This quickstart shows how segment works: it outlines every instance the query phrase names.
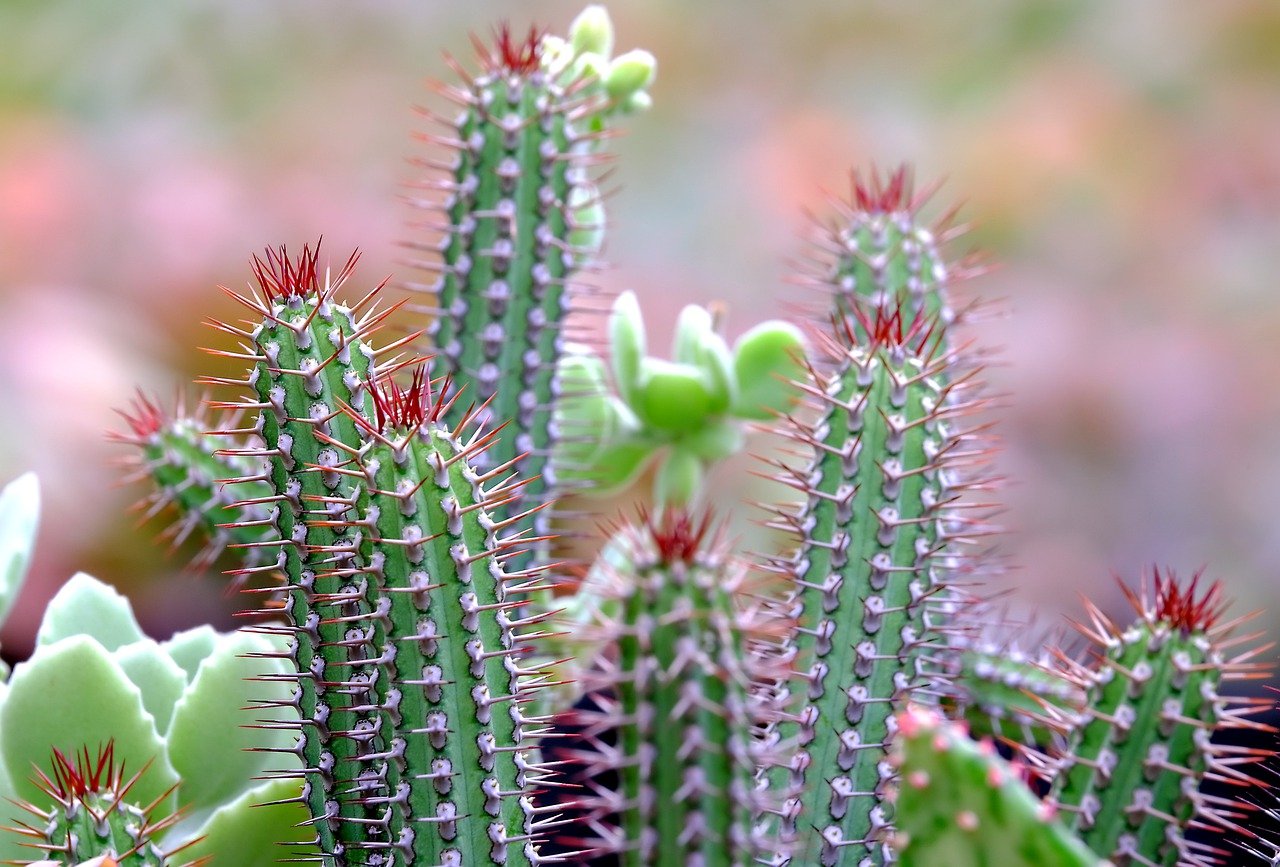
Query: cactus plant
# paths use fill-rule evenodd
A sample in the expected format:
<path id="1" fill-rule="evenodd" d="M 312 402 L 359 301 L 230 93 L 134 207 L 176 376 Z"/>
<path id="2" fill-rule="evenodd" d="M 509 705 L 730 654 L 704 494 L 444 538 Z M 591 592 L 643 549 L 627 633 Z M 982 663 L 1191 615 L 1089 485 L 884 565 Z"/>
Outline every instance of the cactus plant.
<path id="1" fill-rule="evenodd" d="M 672 360 L 650 358 L 635 295 L 607 304 L 569 286 L 601 244 L 603 212 L 593 170 L 620 114 L 646 107 L 655 61 L 643 51 L 613 56 L 613 30 L 602 8 L 588 7 L 562 39 L 503 28 L 481 50 L 481 70 L 440 91 L 461 109 L 429 143 L 447 152 L 421 164 L 439 173 L 438 239 L 415 242 L 434 278 L 407 338 L 375 349 L 372 336 L 397 313 L 372 292 L 351 304 L 341 297 L 356 260 L 325 273 L 317 244 L 293 258 L 280 246 L 255 259 L 256 289 L 233 295 L 254 317 L 246 327 L 218 324 L 242 346 L 213 350 L 249 362 L 244 380 L 206 380 L 242 389 L 216 448 L 188 417 L 141 397 L 126 417 L 141 467 L 180 513 L 175 536 L 198 530 L 239 555 L 232 574 L 280 578 L 283 587 L 248 587 L 265 598 L 257 637 L 196 630 L 159 645 L 141 634 L 124 600 L 87 578 L 73 579 L 47 610 L 36 653 L 0 691 L 0 780 L 9 791 L 49 798 L 14 775 L 51 744 L 114 742 L 116 754 L 154 762 L 135 787 L 165 810 L 190 802 L 193 815 L 158 831 L 164 848 L 192 841 L 186 855 L 266 864 L 286 813 L 300 829 L 289 856 L 333 867 L 574 863 L 613 852 L 628 864 L 878 865 L 891 863 L 1208 864 L 1218 854 L 1185 836 L 1193 822 L 1243 831 L 1249 809 L 1202 792 L 1205 779 L 1247 784 L 1265 751 L 1232 752 L 1211 742 L 1212 731 L 1245 725 L 1258 704 L 1221 698 L 1222 681 L 1262 674 L 1220 617 L 1219 591 L 1157 575 L 1155 593 L 1132 592 L 1139 620 L 1124 629 L 1092 610 L 1093 658 L 1017 656 L 976 636 L 967 584 L 989 564 L 978 538 L 989 533 L 984 408 L 970 348 L 952 343 L 951 283 L 967 269 L 945 260 L 946 221 L 927 228 L 907 169 L 861 177 L 823 235 L 815 274 L 824 310 L 805 325 L 766 322 L 729 348 L 710 309 L 691 304 L 680 314 Z M 710 499 L 703 468 L 740 450 L 746 420 L 783 433 L 795 451 L 774 469 L 803 502 L 778 505 L 771 525 L 790 536 L 749 581 L 701 521 L 673 509 L 614 533 L 582 582 L 576 567 L 543 569 L 555 493 L 617 491 L 661 451 L 656 500 L 668 507 Z M 1024 744 L 1027 762 L 1054 779 L 1042 803 L 985 747 L 936 717 L 945 710 Z M 0 606 L 8 603 L 32 524 L 29 515 L 0 530 Z M 257 727 L 207 737 L 193 721 L 244 703 L 256 709 Z M 579 745 L 550 757 L 543 737 L 568 734 L 569 696 L 578 701 Z M 589 779 L 574 791 L 554 759 L 569 754 Z M 433 370 L 394 355 L 407 346 L 436 355 Z M 572 668 L 556 657 L 569 644 L 587 652 Z M 572 612 L 556 637 L 550 614 L 561 604 Z M 553 688 L 573 672 L 578 692 Z M 596 328 L 608 309 L 608 348 Z M 84 702 L 106 709 L 89 724 Z M 570 789 L 557 805 L 543 789 Z"/>
<path id="2" fill-rule="evenodd" d="M 1221 849 L 1189 838 L 1186 833 L 1192 823 L 1237 832 L 1249 806 L 1241 802 L 1224 803 L 1199 791 L 1206 776 L 1246 786 L 1258 783 L 1247 766 L 1265 759 L 1271 751 L 1212 744 L 1214 734 L 1227 728 L 1266 728 L 1248 717 L 1272 705 L 1271 700 L 1230 697 L 1218 692 L 1224 682 L 1262 677 L 1269 669 L 1255 660 L 1262 648 L 1248 646 L 1259 637 L 1233 635 L 1243 619 L 1222 620 L 1226 607 L 1219 582 L 1202 588 L 1199 573 L 1184 583 L 1171 573 L 1153 569 L 1137 590 L 1121 585 L 1137 616 L 1134 622 L 1120 626 L 1095 606 L 1088 607 L 1089 624 L 1079 628 L 1096 646 L 1097 666 L 1076 666 L 1075 677 L 1087 694 L 1069 743 L 1053 760 L 1054 785 L 1048 797 L 1095 852 L 1113 857 L 1118 863 L 1179 864 L 1215 863 Z"/>

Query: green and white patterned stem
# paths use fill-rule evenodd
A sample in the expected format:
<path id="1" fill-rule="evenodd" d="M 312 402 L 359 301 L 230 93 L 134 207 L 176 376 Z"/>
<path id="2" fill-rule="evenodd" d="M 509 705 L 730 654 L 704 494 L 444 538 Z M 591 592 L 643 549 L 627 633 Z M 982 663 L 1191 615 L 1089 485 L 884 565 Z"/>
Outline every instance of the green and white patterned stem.
<path id="1" fill-rule="evenodd" d="M 588 844 L 599 851 L 616 853 L 620 864 L 630 867 L 701 865 L 708 867 L 743 867 L 777 855 L 779 843 L 763 838 L 755 823 L 762 813 L 779 811 L 781 800 L 756 786 L 761 771 L 778 763 L 770 748 L 757 737 L 758 728 L 779 718 L 777 708 L 762 700 L 761 685 L 778 678 L 773 659 L 760 652 L 760 642 L 778 642 L 783 630 L 764 609 L 749 607 L 745 571 L 726 558 L 725 540 L 709 533 L 709 518 L 695 519 L 675 508 L 622 530 L 612 542 L 628 549 L 601 592 L 610 614 L 598 610 L 592 633 L 607 650 L 607 658 L 582 678 L 601 709 L 577 712 L 596 748 L 582 756 L 593 782 L 583 804 L 593 812 L 591 824 L 598 838 Z M 606 775 L 617 777 L 616 788 L 597 782 Z"/>
<path id="2" fill-rule="evenodd" d="M 975 522 L 951 508 L 965 486 L 956 472 L 984 456 L 967 448 L 967 434 L 957 426 L 975 406 L 948 399 L 948 388 L 938 381 L 950 360 L 937 349 L 943 337 L 920 320 L 904 329 L 900 313 L 867 315 L 858 312 L 833 335 L 820 335 L 832 373 L 811 372 L 810 380 L 799 384 L 811 400 L 812 422 L 791 418 L 785 433 L 815 456 L 808 465 L 779 464 L 777 479 L 805 496 L 798 510 L 780 509 L 770 525 L 794 533 L 800 545 L 791 558 L 773 563 L 775 570 L 795 583 L 786 613 L 798 623 L 793 649 L 801 694 L 794 700 L 799 723 L 780 726 L 778 737 L 797 746 L 791 765 L 792 786 L 799 792 L 798 811 L 783 831 L 800 835 L 795 864 L 858 865 L 883 863 L 891 858 L 885 843 L 891 820 L 887 796 L 892 774 L 885 760 L 894 731 L 893 709 L 911 695 L 923 702 L 944 676 L 930 651 L 945 635 L 930 609 L 954 604 L 946 590 L 954 548 L 962 547 Z"/>
<path id="3" fill-rule="evenodd" d="M 1238 650 L 1255 637 L 1231 638 L 1241 619 L 1224 622 L 1220 584 L 1199 588 L 1198 575 L 1188 583 L 1155 569 L 1139 590 L 1123 588 L 1138 617 L 1122 627 L 1090 604 L 1088 624 L 1079 629 L 1096 644 L 1097 664 L 1077 667 L 1076 678 L 1087 694 L 1069 744 L 1052 762 L 1057 774 L 1048 800 L 1066 815 L 1068 823 L 1094 851 L 1111 858 L 1116 865 L 1205 865 L 1219 863 L 1220 849 L 1188 838 L 1185 833 L 1192 823 L 1248 836 L 1238 824 L 1248 806 L 1244 801 L 1223 801 L 1199 791 L 1208 776 L 1244 786 L 1258 784 L 1247 769 L 1271 752 L 1211 743 L 1214 733 L 1226 728 L 1267 728 L 1247 717 L 1272 706 L 1271 700 L 1233 698 L 1218 693 L 1224 681 L 1265 677 L 1268 667 L 1251 661 L 1262 649 Z"/>

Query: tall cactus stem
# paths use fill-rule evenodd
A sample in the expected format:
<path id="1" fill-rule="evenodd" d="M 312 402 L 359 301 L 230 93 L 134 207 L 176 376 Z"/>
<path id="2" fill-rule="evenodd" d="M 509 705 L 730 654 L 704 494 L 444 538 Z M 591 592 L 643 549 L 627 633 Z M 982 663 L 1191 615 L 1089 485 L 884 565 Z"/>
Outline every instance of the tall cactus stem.
<path id="1" fill-rule="evenodd" d="M 985 487 L 979 470 L 988 457 L 981 427 L 964 429 L 965 418 L 983 406 L 959 397 L 975 375 L 952 376 L 945 386 L 940 379 L 950 363 L 941 328 L 920 317 L 907 326 L 899 309 L 868 314 L 856 310 L 831 333 L 816 335 L 832 372 L 811 368 L 808 380 L 796 384 L 808 397 L 812 420 L 791 416 L 784 432 L 814 457 L 805 465 L 777 462 L 777 480 L 795 489 L 805 498 L 797 509 L 779 508 L 769 526 L 795 534 L 799 544 L 792 557 L 771 561 L 773 570 L 794 582 L 787 613 L 798 623 L 793 645 L 801 692 L 794 704 L 800 723 L 781 726 L 775 735 L 797 747 L 791 765 L 791 784 L 800 794 L 784 831 L 800 835 L 795 864 L 879 865 L 892 857 L 885 844 L 892 816 L 887 797 L 892 771 L 885 758 L 894 732 L 893 709 L 911 695 L 924 702 L 945 683 L 943 668 L 931 655 L 946 636 L 943 614 L 954 605 L 950 575 L 963 550 L 988 531 L 983 503 L 956 504 L 966 491 Z"/>

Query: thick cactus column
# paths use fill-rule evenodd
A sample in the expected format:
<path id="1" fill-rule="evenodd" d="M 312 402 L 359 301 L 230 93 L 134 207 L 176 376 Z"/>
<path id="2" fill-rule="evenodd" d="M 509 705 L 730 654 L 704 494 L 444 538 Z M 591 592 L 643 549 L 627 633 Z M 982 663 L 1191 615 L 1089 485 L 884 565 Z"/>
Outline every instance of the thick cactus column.
<path id="1" fill-rule="evenodd" d="M 1239 823 L 1249 805 L 1242 800 L 1227 803 L 1198 791 L 1203 780 L 1210 777 L 1246 786 L 1260 783 L 1247 772 L 1250 764 L 1264 760 L 1272 751 L 1212 744 L 1213 734 L 1226 728 L 1269 728 L 1247 718 L 1272 706 L 1274 701 L 1224 696 L 1218 690 L 1225 681 L 1267 677 L 1269 667 L 1251 661 L 1265 649 L 1239 650 L 1258 636 L 1232 636 L 1245 617 L 1223 622 L 1225 607 L 1218 582 L 1202 589 L 1198 575 L 1183 583 L 1172 574 L 1155 570 L 1138 590 L 1123 588 L 1138 617 L 1132 623 L 1120 626 L 1090 604 L 1088 625 L 1078 627 L 1097 647 L 1097 664 L 1077 667 L 1076 678 L 1087 694 L 1068 745 L 1055 760 L 1056 776 L 1049 798 L 1090 847 L 1120 865 L 1194 865 L 1218 863 L 1219 850 L 1191 840 L 1185 834 L 1192 824 L 1244 835 Z"/>
<path id="2" fill-rule="evenodd" d="M 236 427 L 239 416 L 210 420 L 201 408 L 189 414 L 180 404 L 173 413 L 166 413 L 155 400 L 139 393 L 129 410 L 120 412 L 130 431 L 108 434 L 111 439 L 135 447 L 129 481 L 149 480 L 153 490 L 141 504 L 144 522 L 172 505 L 179 516 L 164 534 L 176 548 L 194 533 L 208 541 L 193 563 L 193 569 L 207 568 L 227 547 L 237 549 L 248 568 L 258 567 L 275 560 L 274 529 L 267 504 L 272 496 L 265 461 L 219 453 L 222 443 L 208 433 L 212 424 L 229 430 Z M 245 441 L 244 434 L 237 432 L 236 441 Z"/>
<path id="3" fill-rule="evenodd" d="M 36 819 L 12 829 L 32 842 L 26 844 L 42 852 L 42 857 L 56 857 L 60 863 L 73 864 L 104 856 L 119 867 L 179 867 L 178 849 L 166 851 L 155 841 L 180 818 L 176 813 L 159 819 L 154 817 L 155 803 L 149 806 L 132 803 L 129 792 L 146 771 L 145 767 L 126 779 L 123 767 L 115 762 L 113 744 L 109 742 L 92 759 L 87 747 L 69 757 L 57 749 L 53 751 L 50 772 L 37 767 L 35 782 L 53 804 L 48 810 L 29 803 L 19 804 Z M 187 862 L 183 867 L 200 867 L 196 862 Z"/>
<path id="4" fill-rule="evenodd" d="M 613 544 L 627 551 L 601 591 L 604 602 L 591 632 L 608 650 L 609 661 L 584 674 L 584 682 L 602 709 L 577 713 L 598 748 L 582 757 L 594 781 L 583 805 L 596 812 L 592 824 L 600 838 L 587 845 L 619 856 L 619 863 L 633 867 L 656 865 L 749 865 L 778 853 L 777 843 L 763 839 L 754 824 L 762 813 L 780 809 L 780 801 L 756 786 L 760 772 L 776 762 L 769 747 L 758 738 L 758 728 L 780 716 L 762 688 L 779 676 L 773 660 L 760 652 L 759 642 L 779 640 L 781 625 L 750 603 L 743 570 L 726 559 L 725 540 L 708 534 L 709 520 L 671 509 L 615 535 Z M 605 775 L 618 778 L 616 788 L 599 782 Z"/>
<path id="5" fill-rule="evenodd" d="M 270 568 L 286 575 L 288 627 L 260 627 L 289 635 L 297 668 L 296 701 L 301 720 L 303 771 L 285 774 L 305 778 L 303 799 L 314 817 L 318 844 L 329 866 L 379 863 L 367 849 L 388 843 L 371 839 L 364 798 L 381 787 L 362 757 L 378 721 L 377 692 L 387 674 L 379 656 L 386 646 L 377 642 L 376 600 L 367 581 L 348 580 L 343 570 L 352 571 L 359 540 L 343 522 L 353 497 L 355 481 L 341 466 L 346 456 L 333 444 L 360 442 L 355 415 L 365 404 L 366 383 L 373 374 L 373 351 L 365 341 L 387 315 L 371 309 L 361 317 L 358 311 L 372 303 L 376 290 L 350 308 L 334 296 L 353 270 L 355 254 L 337 275 L 320 274 L 317 245 L 291 260 L 283 247 L 253 261 L 260 292 L 249 296 L 228 292 L 260 318 L 248 332 L 222 323 L 220 329 L 239 335 L 245 343 L 242 353 L 222 352 L 254 363 L 246 382 L 255 398 L 235 405 L 257 412 L 261 448 L 229 449 L 231 456 L 267 460 L 274 494 L 268 501 L 279 546 Z"/>
<path id="6" fill-rule="evenodd" d="M 930 660 L 931 647 L 945 637 L 930 607 L 953 604 L 946 591 L 955 553 L 984 528 L 980 518 L 965 518 L 953 503 L 966 485 L 977 484 L 973 465 L 983 463 L 984 451 L 960 425 L 975 406 L 948 397 L 965 376 L 940 383 L 950 358 L 938 349 L 943 336 L 921 319 L 904 328 L 901 313 L 854 314 L 834 335 L 821 335 L 832 373 L 811 372 L 810 380 L 799 384 L 811 401 L 814 421 L 791 420 L 786 432 L 815 456 L 807 465 L 780 464 L 779 478 L 806 498 L 796 512 L 781 508 L 771 525 L 795 533 L 800 545 L 792 557 L 774 566 L 795 584 L 787 613 L 798 623 L 792 650 L 800 676 L 794 709 L 801 722 L 778 728 L 780 742 L 797 747 L 790 771 L 798 794 L 790 830 L 799 836 L 795 864 L 857 865 L 885 863 L 890 857 L 885 842 L 891 819 L 887 795 L 892 773 L 885 757 L 894 732 L 893 709 L 911 695 L 923 702 L 944 676 Z"/>
<path id="7" fill-rule="evenodd" d="M 443 242 L 409 244 L 432 257 L 413 263 L 433 275 L 432 281 L 407 287 L 428 294 L 429 331 L 438 375 L 447 375 L 463 396 L 449 421 L 455 424 L 470 405 L 483 405 L 480 420 L 510 425 L 484 456 L 496 466 L 516 458 L 515 469 L 529 483 L 523 499 L 535 504 L 558 485 L 548 461 L 557 435 L 551 416 L 557 395 L 556 368 L 566 339 L 592 340 L 591 322 L 578 322 L 576 335 L 566 330 L 569 278 L 597 250 L 603 230 L 603 210 L 589 170 L 603 160 L 599 151 L 612 113 L 640 105 L 655 66 L 645 52 L 629 52 L 609 62 L 613 31 L 603 10 L 594 7 L 575 21 L 569 41 L 543 37 L 534 29 L 522 40 L 503 27 L 491 47 L 477 41 L 481 68 L 475 76 L 454 65 L 462 84 L 438 86 L 438 91 L 461 108 L 455 120 L 428 116 L 446 129 L 423 137 L 446 155 L 418 161 L 437 176 L 419 186 L 446 192 L 445 202 L 414 198 L 413 204 L 438 213 L 440 220 L 422 226 L 443 234 Z M 522 518 L 520 529 L 541 536 L 549 525 L 549 509 Z M 543 57 L 548 42 L 554 42 L 553 57 Z"/>
<path id="8" fill-rule="evenodd" d="M 375 601 L 370 623 L 381 677 L 375 687 L 377 713 L 363 761 L 381 786 L 362 797 L 372 817 L 365 822 L 387 842 L 386 865 L 539 865 L 536 840 L 546 822 L 538 819 L 530 794 L 543 775 L 536 758 L 539 726 L 525 711 L 546 674 L 521 662 L 538 637 L 538 617 L 517 619 L 516 609 L 523 594 L 540 589 L 539 570 L 506 571 L 503 562 L 529 540 L 508 534 L 516 519 L 495 520 L 491 509 L 511 498 L 520 485 L 505 478 L 507 466 L 479 473 L 475 459 L 495 438 L 464 415 L 462 428 L 452 430 L 444 421 L 455 398 L 434 391 L 420 366 L 405 391 L 388 381 L 372 393 L 373 411 L 369 420 L 348 407 L 348 418 L 360 426 L 366 441 L 359 447 L 333 441 L 343 454 L 344 471 L 361 480 L 342 529 L 359 534 L 358 553 L 349 566 L 333 571 L 345 580 L 366 586 Z M 316 549 L 338 555 L 349 549 L 346 540 Z"/>

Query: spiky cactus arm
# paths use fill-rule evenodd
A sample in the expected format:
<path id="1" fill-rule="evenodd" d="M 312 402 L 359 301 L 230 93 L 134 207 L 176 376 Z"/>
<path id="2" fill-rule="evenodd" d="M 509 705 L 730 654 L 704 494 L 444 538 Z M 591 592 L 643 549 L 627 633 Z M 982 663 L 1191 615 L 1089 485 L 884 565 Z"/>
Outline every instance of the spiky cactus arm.
<path id="1" fill-rule="evenodd" d="M 353 561 L 358 543 L 345 520 L 354 498 L 355 479 L 338 465 L 346 458 L 332 443 L 359 443 L 358 424 L 342 407 L 363 408 L 366 383 L 373 374 L 374 353 L 366 341 L 390 311 L 358 312 L 373 301 L 377 289 L 352 307 L 340 303 L 335 296 L 355 265 L 355 254 L 335 277 L 319 273 L 318 246 L 291 260 L 283 247 L 253 261 L 260 291 L 248 295 L 230 294 L 259 317 L 250 331 L 220 325 L 245 340 L 244 352 L 224 353 L 252 361 L 247 383 L 254 396 L 238 405 L 257 411 L 262 448 L 231 450 L 234 455 L 267 459 L 274 493 L 270 503 L 279 547 L 273 568 L 287 576 L 285 611 L 291 625 L 274 629 L 290 636 L 295 663 L 303 768 L 303 798 L 314 819 L 318 845 L 329 867 L 355 863 L 377 863 L 364 849 L 370 842 L 364 797 L 379 784 L 369 778 L 364 754 L 378 717 L 377 688 L 386 671 L 377 663 L 385 645 L 374 646 L 380 624 L 372 588 Z"/>
<path id="2" fill-rule="evenodd" d="M 506 535 L 514 520 L 496 521 L 491 509 L 512 497 L 519 486 L 505 479 L 506 466 L 478 473 L 475 459 L 494 438 L 467 419 L 457 432 L 444 424 L 454 399 L 432 389 L 421 366 L 405 391 L 388 382 L 374 392 L 371 420 L 350 409 L 350 419 L 362 427 L 366 442 L 358 448 L 334 441 L 347 460 L 345 470 L 363 480 L 346 527 L 362 535 L 355 567 L 343 570 L 345 580 L 366 583 L 376 594 L 378 663 L 388 676 L 374 685 L 379 712 L 365 760 L 379 787 L 361 795 L 371 817 L 365 825 L 387 844 L 385 865 L 526 865 L 543 863 L 535 844 L 541 828 L 532 803 L 532 788 L 543 776 L 536 758 L 538 726 L 522 709 L 534 698 L 542 672 L 520 664 L 538 636 L 538 618 L 516 620 L 513 612 L 523 594 L 539 589 L 540 570 L 506 571 L 502 561 L 526 540 Z M 331 551 L 340 554 L 348 543 L 340 541 Z"/>
<path id="3" fill-rule="evenodd" d="M 939 384 L 950 358 L 938 349 L 943 337 L 920 319 L 904 328 L 901 313 L 854 314 L 834 335 L 820 335 L 833 372 L 810 371 L 810 380 L 798 384 L 811 399 L 814 421 L 790 419 L 787 434 L 814 456 L 806 466 L 780 463 L 777 478 L 805 496 L 798 510 L 780 509 L 770 525 L 794 533 L 800 543 L 792 557 L 773 566 L 795 584 L 787 612 L 799 623 L 792 648 L 798 672 L 798 725 L 782 725 L 777 733 L 782 743 L 797 742 L 791 781 L 800 794 L 790 831 L 801 835 L 796 863 L 871 865 L 890 858 L 883 841 L 889 824 L 887 747 L 893 735 L 892 707 L 914 693 L 924 701 L 923 688 L 937 688 L 944 672 L 930 661 L 930 648 L 945 636 L 930 610 L 937 605 L 952 605 L 947 583 L 961 548 L 983 529 L 979 518 L 961 517 L 953 503 L 967 485 L 979 485 L 975 464 L 985 459 L 981 449 L 971 448 L 972 432 L 959 429 L 966 415 L 980 407 L 952 397 L 962 378 Z M 956 473 L 962 466 L 969 472 L 964 482 Z"/>
<path id="4" fill-rule="evenodd" d="M 934 867 L 945 863 L 949 867 L 1098 867 L 1100 860 L 1056 821 L 1051 810 L 1032 794 L 1013 767 L 999 757 L 990 741 L 975 743 L 959 725 L 945 722 L 936 712 L 914 706 L 897 716 L 898 735 L 891 759 L 900 776 L 896 797 L 899 824 L 893 839 L 901 867 Z"/>
<path id="5" fill-rule="evenodd" d="M 770 805 L 768 793 L 756 789 L 756 777 L 772 761 L 755 728 L 776 717 L 760 699 L 760 686 L 771 663 L 753 644 L 778 634 L 765 612 L 743 608 L 744 574 L 725 558 L 724 539 L 708 535 L 708 519 L 695 520 L 681 510 L 672 509 L 623 531 L 630 554 L 625 570 L 611 576 L 615 616 L 598 618 L 599 636 L 611 646 L 609 660 L 584 676 L 600 709 L 577 712 L 596 748 L 583 756 L 594 782 L 584 804 L 596 814 L 592 823 L 600 838 L 588 843 L 603 852 L 615 852 L 623 865 L 747 865 L 777 851 L 776 844 L 760 840 L 752 824 Z M 616 774 L 616 788 L 600 782 Z"/>
<path id="6" fill-rule="evenodd" d="M 60 863 L 74 864 L 103 857 L 119 867 L 178 867 L 177 850 L 166 852 L 157 840 L 180 818 L 176 813 L 157 819 L 153 813 L 163 797 L 148 806 L 132 803 L 129 792 L 146 771 L 145 767 L 126 779 L 123 766 L 115 763 L 113 743 L 109 742 L 92 759 L 87 747 L 69 757 L 59 750 L 53 749 L 50 773 L 37 767 L 35 781 L 51 805 L 45 808 L 31 803 L 19 803 L 36 821 L 5 830 L 18 833 L 32 841 L 26 844 L 42 852 L 42 857 L 55 857 Z M 184 867 L 198 867 L 195 861 Z"/>
<path id="7" fill-rule="evenodd" d="M 492 48 L 479 44 L 481 71 L 473 76 L 455 64 L 461 85 L 439 85 L 439 91 L 462 108 L 457 120 L 439 120 L 449 128 L 445 134 L 425 136 L 429 142 L 452 153 L 448 160 L 422 160 L 420 166 L 444 172 L 444 179 L 425 183 L 424 188 L 446 190 L 446 202 L 414 201 L 444 218 L 428 227 L 444 233 L 443 244 L 409 244 L 439 258 L 414 263 L 436 275 L 431 284 L 408 287 L 427 292 L 437 375 L 448 375 L 463 396 L 449 421 L 455 425 L 472 404 L 485 406 L 480 420 L 510 425 L 484 457 L 495 466 L 516 459 L 514 470 L 528 482 L 523 501 L 537 504 L 556 483 L 547 460 L 555 442 L 551 416 L 557 393 L 555 373 L 565 339 L 593 339 L 589 321 L 576 335 L 565 330 L 570 301 L 566 288 L 573 271 L 593 251 L 579 246 L 581 235 L 603 217 L 587 170 L 601 159 L 597 145 L 603 136 L 581 122 L 598 116 L 598 96 L 590 96 L 583 80 L 567 86 L 541 62 L 541 39 L 535 30 L 522 41 L 503 28 Z M 525 517 L 517 529 L 543 536 L 549 523 L 549 510 Z"/>
<path id="8" fill-rule="evenodd" d="M 194 533 L 208 541 L 191 566 L 196 569 L 208 567 L 227 547 L 238 550 L 246 566 L 255 567 L 275 560 L 270 512 L 265 502 L 273 495 L 262 460 L 218 453 L 223 444 L 208 433 L 212 424 L 234 430 L 236 417 L 211 421 L 201 408 L 190 414 L 180 404 L 171 414 L 164 411 L 157 401 L 139 392 L 128 411 L 120 411 L 129 431 L 108 433 L 110 439 L 135 447 L 129 481 L 148 480 L 153 490 L 139 505 L 145 521 L 172 505 L 179 517 L 164 533 L 175 549 Z M 236 432 L 237 440 L 244 440 L 243 432 Z"/>
<path id="9" fill-rule="evenodd" d="M 1272 751 L 1215 745 L 1210 740 L 1221 729 L 1247 727 L 1268 729 L 1247 716 L 1271 706 L 1270 700 L 1229 697 L 1218 693 L 1222 682 L 1266 676 L 1266 667 L 1251 661 L 1262 649 L 1238 650 L 1257 636 L 1231 637 L 1243 618 L 1225 622 L 1220 583 L 1201 588 L 1198 575 L 1182 583 L 1171 573 L 1154 570 L 1138 590 L 1123 588 L 1138 617 L 1131 624 L 1119 626 L 1091 604 L 1088 610 L 1090 625 L 1078 627 L 1097 647 L 1097 664 L 1076 671 L 1088 698 L 1068 747 L 1056 758 L 1057 774 L 1049 797 L 1068 818 L 1068 823 L 1095 852 L 1110 856 L 1117 865 L 1203 865 L 1217 863 L 1221 850 L 1188 839 L 1185 832 L 1193 824 L 1251 836 L 1238 825 L 1246 804 L 1225 802 L 1198 792 L 1206 776 L 1246 786 L 1255 783 L 1248 765 L 1265 759 Z"/>
<path id="10" fill-rule="evenodd" d="M 920 213 L 933 190 L 916 194 L 910 169 L 905 165 L 883 176 L 873 168 L 865 178 L 856 171 L 852 172 L 848 199 L 834 201 L 835 215 L 821 227 L 815 240 L 816 256 L 800 278 L 802 283 L 816 288 L 822 295 L 819 318 L 826 320 L 832 312 L 845 317 L 857 311 L 873 316 L 876 310 L 891 311 L 901 306 L 908 323 L 921 316 L 949 326 L 958 316 L 950 296 L 950 286 L 967 268 L 952 269 L 939 248 L 953 233 L 954 210 L 931 226 L 923 223 Z"/>

